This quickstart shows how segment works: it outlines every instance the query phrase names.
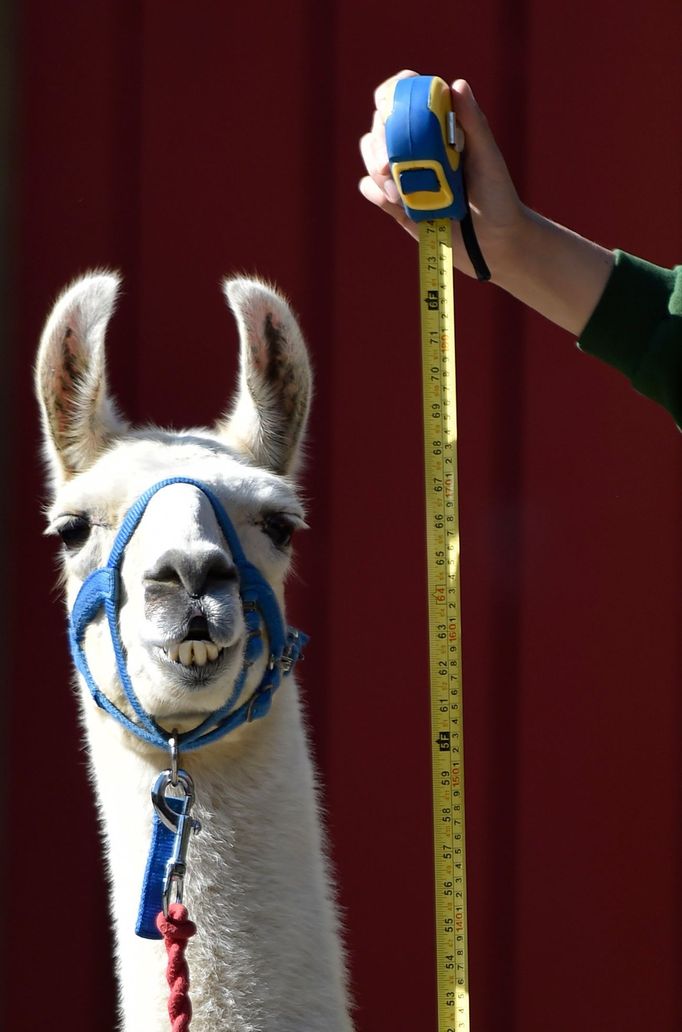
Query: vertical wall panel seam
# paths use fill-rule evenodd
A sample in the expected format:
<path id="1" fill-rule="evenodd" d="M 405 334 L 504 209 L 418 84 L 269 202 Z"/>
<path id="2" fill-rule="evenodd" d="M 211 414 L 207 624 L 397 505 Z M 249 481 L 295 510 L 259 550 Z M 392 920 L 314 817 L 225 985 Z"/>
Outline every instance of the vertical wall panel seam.
<path id="1" fill-rule="evenodd" d="M 333 390 L 334 319 L 335 243 L 335 209 L 333 189 L 322 171 L 335 168 L 336 122 L 334 31 L 336 12 L 335 3 L 321 4 L 314 0 L 307 0 L 305 49 L 308 67 L 300 116 L 306 128 L 304 165 L 307 187 L 304 196 L 304 267 L 309 296 L 315 299 L 313 322 L 308 330 L 312 345 L 317 400 L 313 413 L 311 449 L 315 468 L 321 472 L 330 468 L 332 434 L 330 421 L 335 413 Z M 329 772 L 329 742 L 332 731 L 329 691 L 332 681 L 330 600 L 333 586 L 330 582 L 329 558 L 317 564 L 316 574 L 318 597 L 326 601 L 317 612 L 318 650 L 326 643 L 325 654 L 318 666 L 325 687 L 306 685 L 309 694 L 314 688 L 317 711 L 315 751 L 321 770 Z M 331 513 L 334 476 L 318 477 L 315 487 L 316 517 L 322 528 L 331 529 Z M 321 412 L 321 398 L 329 400 L 326 408 Z"/>
<path id="2" fill-rule="evenodd" d="M 497 504 L 491 546 L 495 554 L 496 577 L 491 646 L 494 653 L 492 668 L 494 697 L 499 700 L 494 731 L 496 766 L 493 840 L 497 840 L 500 867 L 495 871 L 498 896 L 494 910 L 502 941 L 498 942 L 497 973 L 507 1006 L 506 1032 L 515 1032 L 519 1027 L 517 984 L 519 909 L 519 835 L 521 707 L 524 633 L 521 616 L 523 597 L 523 497 L 525 439 L 524 412 L 525 376 L 525 312 L 511 300 L 502 298 L 497 310 L 498 347 L 493 386 L 496 451 L 493 466 L 493 484 Z M 500 106 L 506 140 L 503 148 L 513 169 L 513 176 L 520 196 L 524 196 L 527 127 L 527 92 L 529 87 L 528 46 L 528 0 L 518 0 L 513 4 L 498 0 L 499 38 L 502 42 L 500 72 L 497 83 L 502 95 Z M 486 991 L 474 982 L 472 992 Z"/>
<path id="3" fill-rule="evenodd" d="M 11 256 L 14 250 L 15 230 L 13 207 L 16 149 L 14 107 L 16 96 L 15 67 L 13 56 L 15 52 L 15 5 L 13 0 L 6 0 L 0 7 L 0 151 L 6 158 L 0 162 L 0 346 L 3 363 L 3 375 L 0 379 L 0 474 L 5 485 L 11 483 L 12 459 L 8 443 L 11 427 L 9 407 L 10 399 L 10 386 L 13 380 L 15 332 L 11 299 L 14 295 L 11 267 Z M 6 761 L 8 724 L 5 698 L 0 706 L 0 754 L 2 758 L 0 770 L 0 827 L 6 830 L 6 786 L 9 780 L 5 767 Z M 7 655 L 7 616 L 4 603 L 0 614 L 0 646 L 3 655 Z M 0 583 L 7 584 L 7 548 L 0 549 Z M 8 541 L 7 505 L 2 508 L 0 532 L 3 541 Z M 0 882 L 5 885 L 7 855 L 4 849 L 0 866 Z M 3 956 L 8 939 L 4 935 L 0 952 Z"/>

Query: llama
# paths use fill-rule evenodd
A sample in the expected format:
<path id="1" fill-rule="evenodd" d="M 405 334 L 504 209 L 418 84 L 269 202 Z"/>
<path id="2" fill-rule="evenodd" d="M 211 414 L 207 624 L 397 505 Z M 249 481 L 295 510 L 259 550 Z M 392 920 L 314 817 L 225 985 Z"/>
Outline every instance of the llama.
<path id="1" fill-rule="evenodd" d="M 45 326 L 38 353 L 36 376 L 51 497 L 48 532 L 61 536 L 66 600 L 71 613 L 86 576 L 105 563 L 125 512 L 145 490 L 169 478 L 188 478 L 159 489 L 150 499 L 126 547 L 120 569 L 120 607 L 117 617 L 125 663 L 137 700 L 162 734 L 190 732 L 237 691 L 234 710 L 254 699 L 268 666 L 268 651 L 246 666 L 250 624 L 240 590 L 240 572 L 203 485 L 219 499 L 250 562 L 266 580 L 281 610 L 293 532 L 305 522 L 295 484 L 310 401 L 311 377 L 306 347 L 294 315 L 281 295 L 259 281 L 242 278 L 225 281 L 224 290 L 240 331 L 240 375 L 234 403 L 213 428 L 171 432 L 151 426 L 132 428 L 120 413 L 107 387 L 104 339 L 119 285 L 116 275 L 96 273 L 75 282 L 58 300 Z M 186 951 L 192 974 L 192 1032 L 351 1032 L 344 961 L 318 810 L 317 792 L 294 677 L 284 677 L 267 714 L 179 758 L 197 788 L 193 814 L 203 827 L 190 844 L 184 898 L 198 931 Z M 114 932 L 121 1026 L 124 1032 L 160 1032 L 169 1028 L 164 943 L 136 937 L 134 929 L 151 833 L 150 787 L 169 762 L 166 755 L 94 704 L 82 670 L 77 677 L 79 705 L 105 850 Z M 83 651 L 96 688 L 130 721 L 136 722 L 113 652 L 107 623 L 101 609 L 83 632 Z"/>

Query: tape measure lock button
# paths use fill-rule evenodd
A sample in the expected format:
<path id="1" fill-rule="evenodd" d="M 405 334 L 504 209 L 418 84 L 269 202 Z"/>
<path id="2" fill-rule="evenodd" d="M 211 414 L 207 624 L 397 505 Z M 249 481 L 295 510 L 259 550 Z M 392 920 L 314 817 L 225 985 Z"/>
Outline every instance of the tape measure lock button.
<path id="1" fill-rule="evenodd" d="M 450 208 L 454 200 L 450 182 L 445 174 L 441 162 L 425 159 L 421 161 L 408 161 L 395 163 L 392 170 L 393 176 L 404 204 L 408 210 L 418 210 L 419 217 L 416 221 L 432 221 L 443 208 Z"/>
<path id="2" fill-rule="evenodd" d="M 418 192 L 438 192 L 440 188 L 438 177 L 434 169 L 430 168 L 416 168 L 404 170 L 400 174 L 400 187 L 403 194 L 408 195 Z"/>

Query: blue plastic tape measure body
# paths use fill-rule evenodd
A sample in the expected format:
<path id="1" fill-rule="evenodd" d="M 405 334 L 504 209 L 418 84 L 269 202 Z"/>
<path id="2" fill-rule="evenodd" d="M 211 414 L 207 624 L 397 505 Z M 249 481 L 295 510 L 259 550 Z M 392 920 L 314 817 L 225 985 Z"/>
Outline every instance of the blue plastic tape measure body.
<path id="1" fill-rule="evenodd" d="M 451 112 L 450 90 L 445 81 L 435 76 L 417 76 L 399 80 L 395 88 L 392 111 L 386 122 L 386 140 L 391 170 L 407 214 L 416 222 L 444 218 L 461 221 L 468 211 L 464 188 L 460 156 L 454 145 L 448 141 L 448 117 Z"/>

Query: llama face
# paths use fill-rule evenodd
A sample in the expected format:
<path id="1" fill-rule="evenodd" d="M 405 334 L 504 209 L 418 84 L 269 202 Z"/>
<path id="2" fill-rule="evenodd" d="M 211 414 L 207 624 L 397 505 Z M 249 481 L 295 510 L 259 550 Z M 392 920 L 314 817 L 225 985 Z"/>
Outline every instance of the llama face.
<path id="1" fill-rule="evenodd" d="M 288 473 L 296 466 L 308 406 L 311 378 L 305 348 L 296 323 L 284 301 L 263 285 L 241 279 L 227 288 L 241 331 L 241 383 L 233 409 L 214 429 L 173 434 L 153 429 L 132 430 L 123 422 L 106 390 L 102 336 L 111 304 L 101 280 L 115 290 L 113 278 L 94 277 L 75 285 L 58 303 L 46 327 L 39 354 L 37 378 L 54 499 L 50 511 L 50 529 L 61 536 L 69 607 L 88 573 L 106 563 L 116 532 L 128 508 L 149 486 L 170 477 L 185 476 L 206 483 L 220 499 L 232 521 L 248 559 L 263 573 L 283 606 L 283 586 L 290 559 L 292 532 L 303 523 L 303 511 Z M 165 726 L 185 730 L 225 702 L 243 665 L 246 634 L 234 562 L 207 497 L 191 484 L 173 484 L 154 494 L 126 550 L 122 567 L 120 625 L 129 673 L 141 704 Z M 100 619 L 89 626 L 84 644 L 95 680 L 115 703 L 123 702 L 105 622 Z M 251 692 L 264 672 L 265 657 L 251 669 L 243 694 Z"/>

